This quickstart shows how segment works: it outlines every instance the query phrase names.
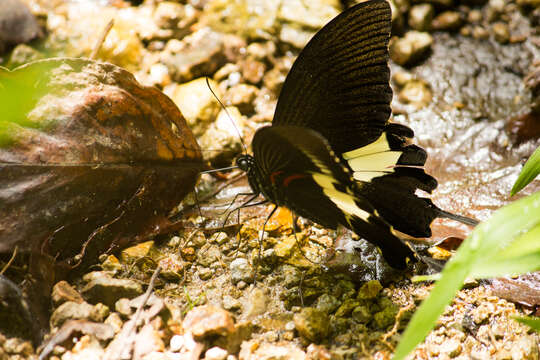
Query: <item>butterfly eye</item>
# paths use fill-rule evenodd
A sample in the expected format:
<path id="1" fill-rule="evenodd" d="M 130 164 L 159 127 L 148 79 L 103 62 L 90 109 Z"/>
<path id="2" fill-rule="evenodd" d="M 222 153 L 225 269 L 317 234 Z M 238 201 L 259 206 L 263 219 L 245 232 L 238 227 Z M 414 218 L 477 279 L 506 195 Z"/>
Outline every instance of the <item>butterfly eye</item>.
<path id="1" fill-rule="evenodd" d="M 245 157 L 239 157 L 236 162 L 237 166 L 242 170 L 244 171 L 248 171 L 250 166 L 249 167 L 249 162 L 247 158 Z"/>

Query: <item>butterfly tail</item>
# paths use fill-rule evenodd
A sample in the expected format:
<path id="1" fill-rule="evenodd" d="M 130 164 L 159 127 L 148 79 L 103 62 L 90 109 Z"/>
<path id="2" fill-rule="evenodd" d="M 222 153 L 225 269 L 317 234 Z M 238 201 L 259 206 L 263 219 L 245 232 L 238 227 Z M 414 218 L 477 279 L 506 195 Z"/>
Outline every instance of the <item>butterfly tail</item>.
<path id="1" fill-rule="evenodd" d="M 439 217 L 446 218 L 460 222 L 467 225 L 474 226 L 478 225 L 479 221 L 475 219 L 455 214 L 439 209 Z"/>

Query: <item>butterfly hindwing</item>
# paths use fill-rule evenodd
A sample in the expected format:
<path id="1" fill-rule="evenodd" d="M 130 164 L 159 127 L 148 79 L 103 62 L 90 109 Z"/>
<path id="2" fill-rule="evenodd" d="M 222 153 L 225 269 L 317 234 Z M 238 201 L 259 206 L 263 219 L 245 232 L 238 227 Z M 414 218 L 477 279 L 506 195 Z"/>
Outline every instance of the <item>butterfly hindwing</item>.
<path id="1" fill-rule="evenodd" d="M 386 0 L 373 0 L 355 6 L 340 14 L 315 35 L 301 52 L 288 75 L 281 92 L 273 121 L 273 125 L 293 125 L 306 127 L 315 130 L 325 137 L 334 151 L 341 153 L 353 150 L 377 140 L 384 130 L 391 111 L 390 106 L 392 91 L 389 85 L 388 50 L 391 22 L 391 10 Z"/>
<path id="2" fill-rule="evenodd" d="M 368 200 L 361 196 L 361 192 L 348 169 L 333 152 L 328 143 L 320 134 L 307 128 L 292 126 L 273 126 L 258 130 L 253 141 L 254 155 L 257 160 L 261 178 L 267 180 L 268 187 L 265 196 L 274 202 L 288 207 L 299 215 L 310 219 L 326 227 L 334 229 L 340 224 L 347 227 L 377 246 L 382 250 L 383 255 L 389 264 L 397 268 L 405 267 L 407 258 L 413 259 L 412 251 L 395 236 L 387 222 L 381 218 Z"/>

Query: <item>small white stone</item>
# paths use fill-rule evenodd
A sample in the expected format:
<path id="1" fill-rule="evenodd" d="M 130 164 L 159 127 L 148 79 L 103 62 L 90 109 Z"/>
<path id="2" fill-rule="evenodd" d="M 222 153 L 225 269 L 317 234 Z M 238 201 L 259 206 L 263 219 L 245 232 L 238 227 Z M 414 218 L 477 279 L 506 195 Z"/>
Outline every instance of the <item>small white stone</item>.
<path id="1" fill-rule="evenodd" d="M 205 356 L 205 360 L 224 360 L 227 358 L 228 352 L 225 350 L 221 348 L 217 347 L 213 347 L 206 351 Z"/>
<path id="2" fill-rule="evenodd" d="M 174 335 L 170 340 L 170 350 L 174 352 L 181 350 L 184 347 L 185 341 L 184 337 L 181 335 Z"/>

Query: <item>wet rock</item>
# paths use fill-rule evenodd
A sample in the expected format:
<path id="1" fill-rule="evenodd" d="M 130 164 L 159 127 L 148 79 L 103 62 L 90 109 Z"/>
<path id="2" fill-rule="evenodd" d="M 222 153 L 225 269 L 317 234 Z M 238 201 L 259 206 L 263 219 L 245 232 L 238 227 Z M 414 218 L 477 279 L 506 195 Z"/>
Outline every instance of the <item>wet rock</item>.
<path id="1" fill-rule="evenodd" d="M 99 359 L 104 359 L 104 350 L 99 341 L 96 337 L 88 335 L 83 335 L 79 340 L 73 347 L 71 350 L 63 354 L 62 359 L 71 360 Z"/>
<path id="2" fill-rule="evenodd" d="M 0 55 L 10 46 L 24 43 L 44 35 L 36 19 L 28 7 L 24 2 L 17 0 L 2 0 L 2 11 L 0 11 Z"/>
<path id="3" fill-rule="evenodd" d="M 408 23 L 411 28 L 418 31 L 425 31 L 429 30 L 430 26 L 434 16 L 434 10 L 433 5 L 425 3 L 426 4 L 421 4 L 412 6 L 409 12 Z"/>
<path id="4" fill-rule="evenodd" d="M 181 111 L 194 134 L 198 136 L 202 135 L 211 121 L 213 121 L 220 108 L 219 103 L 210 90 L 206 82 L 206 78 L 201 78 L 179 85 L 174 85 L 165 89 L 165 93 L 172 99 Z M 218 98 L 223 97 L 218 90 L 218 84 L 210 79 L 209 82 L 211 88 L 216 94 Z"/>
<path id="5" fill-rule="evenodd" d="M 66 321 L 70 319 L 79 319 L 85 320 L 87 319 L 100 322 L 104 320 L 109 313 L 109 309 L 101 303 L 93 306 L 85 302 L 81 303 L 72 302 L 68 301 L 59 306 L 53 313 L 50 320 L 52 326 L 56 327 L 62 325 Z"/>
<path id="6" fill-rule="evenodd" d="M 204 359 L 207 360 L 224 360 L 227 358 L 228 352 L 225 350 L 219 347 L 212 347 L 205 352 L 205 356 Z"/>
<path id="7" fill-rule="evenodd" d="M 118 299 L 123 298 L 133 298 L 143 293 L 142 287 L 137 281 L 126 279 L 116 279 L 106 276 L 100 276 L 90 281 L 82 290 L 82 294 L 89 302 L 94 303 L 101 302 L 110 307 L 113 307 Z"/>
<path id="8" fill-rule="evenodd" d="M 333 312 L 338 308 L 340 304 L 337 298 L 331 295 L 327 294 L 323 294 L 318 298 L 317 299 L 314 305 L 317 309 L 329 314 Z"/>
<path id="9" fill-rule="evenodd" d="M 223 102 L 227 105 L 231 105 L 237 107 L 241 113 L 245 114 L 249 114 L 253 113 L 254 107 L 253 102 L 257 95 L 259 91 L 257 87 L 251 85 L 243 84 L 239 84 L 228 89 L 223 98 Z"/>
<path id="10" fill-rule="evenodd" d="M 306 355 L 308 359 L 313 360 L 330 360 L 332 357 L 332 355 L 328 349 L 321 345 L 311 344 L 307 347 L 306 351 Z"/>
<path id="11" fill-rule="evenodd" d="M 502 44 L 505 44 L 509 42 L 510 38 L 510 31 L 508 26 L 506 23 L 498 22 L 492 25 L 492 29 L 494 36 L 495 40 Z"/>
<path id="12" fill-rule="evenodd" d="M 434 40 L 429 33 L 414 31 L 408 31 L 403 38 L 399 38 L 392 41 L 390 47 L 390 56 L 393 61 L 400 65 L 406 66 L 410 66 L 415 64 L 424 58 L 428 53 Z"/>
<path id="13" fill-rule="evenodd" d="M 414 80 L 409 82 L 408 82 L 400 92 L 399 95 L 399 100 L 404 103 L 414 104 L 418 110 L 426 106 L 431 102 L 432 98 L 432 93 L 428 86 L 424 81 L 420 80 Z"/>
<path id="14" fill-rule="evenodd" d="M 206 305 L 196 307 L 187 313 L 182 323 L 182 326 L 186 332 L 190 332 L 197 340 L 212 335 L 218 335 L 225 336 L 235 331 L 234 323 L 232 315 L 228 311 L 212 306 Z"/>
<path id="15" fill-rule="evenodd" d="M 252 282 L 254 277 L 254 272 L 252 267 L 249 263 L 245 258 L 237 258 L 231 262 L 229 268 L 231 272 L 231 280 L 235 285 L 241 281 L 248 283 Z"/>
<path id="16" fill-rule="evenodd" d="M 372 299 L 376 298 L 377 296 L 383 288 L 381 284 L 378 280 L 372 280 L 364 283 L 358 291 L 357 298 L 357 299 L 361 300 Z"/>
<path id="17" fill-rule="evenodd" d="M 439 353 L 442 354 L 449 356 L 451 358 L 453 358 L 457 356 L 461 353 L 462 349 L 462 345 L 461 343 L 458 339 L 454 339 L 450 338 L 442 343 L 439 348 Z"/>
<path id="18" fill-rule="evenodd" d="M 245 316 L 249 318 L 264 314 L 267 310 L 267 305 L 269 301 L 268 297 L 263 290 L 258 288 L 254 288 L 249 294 L 248 299 L 245 305 Z"/>
<path id="19" fill-rule="evenodd" d="M 434 30 L 451 31 L 456 31 L 461 27 L 462 23 L 462 16 L 460 12 L 454 11 L 445 11 L 434 18 L 430 27 Z"/>
<path id="20" fill-rule="evenodd" d="M 68 301 L 79 303 L 85 302 L 82 297 L 70 284 L 65 281 L 61 281 L 54 285 L 51 296 L 53 303 L 56 307 Z"/>
<path id="21" fill-rule="evenodd" d="M 121 261 L 127 264 L 130 264 L 149 255 L 154 245 L 154 241 L 149 241 L 147 242 L 141 243 L 131 247 L 122 250 L 121 255 Z"/>
<path id="22" fill-rule="evenodd" d="M 282 282 L 285 288 L 291 288 L 298 285 L 300 282 L 302 278 L 302 273 L 296 268 L 290 265 L 283 265 L 282 270 L 283 281 Z"/>
<path id="23" fill-rule="evenodd" d="M 295 314 L 293 318 L 296 329 L 301 336 L 311 341 L 317 342 L 327 337 L 329 333 L 329 319 L 327 314 L 317 309 L 307 307 L 302 309 L 300 313 Z"/>
<path id="24" fill-rule="evenodd" d="M 255 340 L 243 342 L 239 355 L 240 360 L 306 360 L 306 354 L 296 345 L 292 344 L 280 345 L 276 345 L 265 343 L 261 344 Z"/>
<path id="25" fill-rule="evenodd" d="M 161 28 L 168 29 L 173 29 L 177 28 L 178 24 L 181 19 L 185 17 L 185 12 L 184 5 L 177 3 L 169 1 L 165 1 L 157 4 L 153 14 L 154 20 L 157 26 Z"/>

